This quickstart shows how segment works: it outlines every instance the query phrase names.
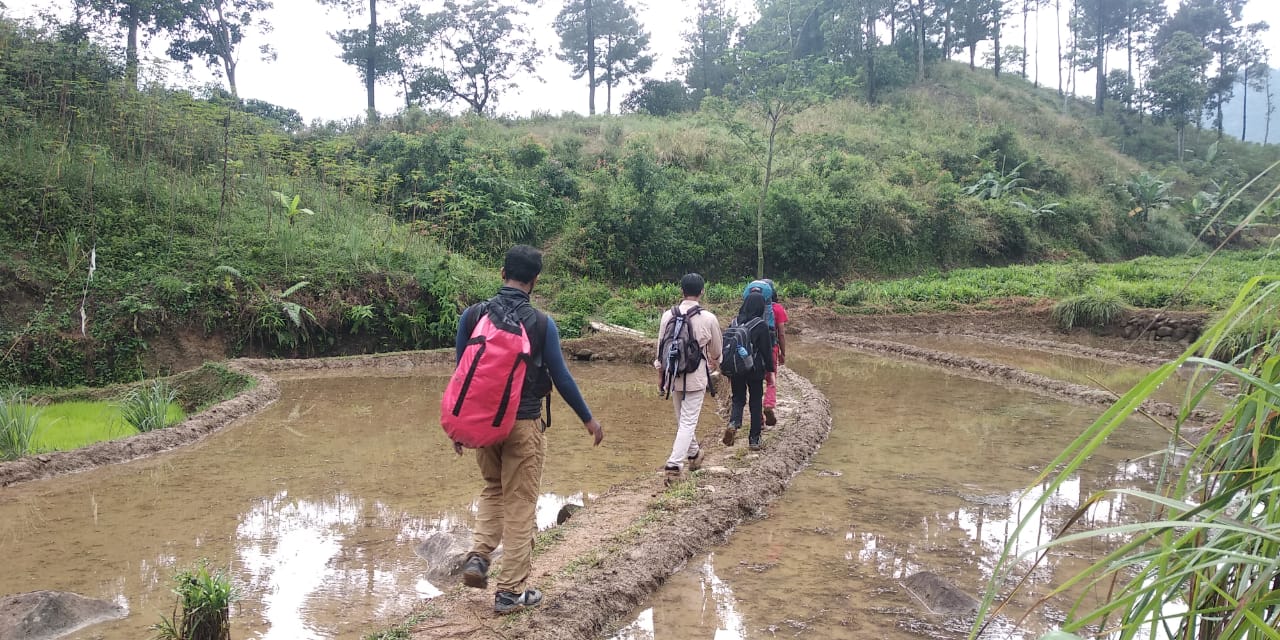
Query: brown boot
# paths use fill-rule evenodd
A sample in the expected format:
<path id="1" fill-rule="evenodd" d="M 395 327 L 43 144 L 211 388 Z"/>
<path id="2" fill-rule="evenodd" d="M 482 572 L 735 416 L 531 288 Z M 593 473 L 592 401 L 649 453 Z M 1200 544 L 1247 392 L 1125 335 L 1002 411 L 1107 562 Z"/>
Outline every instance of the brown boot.
<path id="1" fill-rule="evenodd" d="M 765 420 L 764 424 L 768 426 L 773 426 L 777 424 L 777 421 L 774 407 L 763 407 L 763 412 Z"/>

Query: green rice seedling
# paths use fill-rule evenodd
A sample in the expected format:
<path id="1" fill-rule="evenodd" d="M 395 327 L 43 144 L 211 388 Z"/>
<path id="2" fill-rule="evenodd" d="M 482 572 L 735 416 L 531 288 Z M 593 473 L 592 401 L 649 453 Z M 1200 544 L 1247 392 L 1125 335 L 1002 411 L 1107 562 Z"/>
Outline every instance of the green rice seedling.
<path id="1" fill-rule="evenodd" d="M 131 391 L 121 402 L 121 413 L 124 420 L 140 432 L 147 432 L 166 427 L 170 424 L 170 407 L 177 398 L 177 391 L 161 380 L 148 385 L 141 386 Z"/>
<path id="2" fill-rule="evenodd" d="M 15 460 L 33 452 L 34 439 L 41 412 L 25 401 L 21 394 L 16 392 L 6 395 L 0 394 L 0 460 Z"/>
<path id="3" fill-rule="evenodd" d="M 230 640 L 230 605 L 239 597 L 227 575 L 220 571 L 210 572 L 207 560 L 202 559 L 193 568 L 181 571 L 176 575 L 174 592 L 177 597 L 174 615 L 153 626 L 157 640 Z"/>
<path id="4" fill-rule="evenodd" d="M 1103 327 L 1115 321 L 1123 314 L 1127 307 L 1118 294 L 1111 290 L 1096 290 L 1093 292 L 1071 297 L 1061 301 L 1054 306 L 1051 312 L 1052 319 L 1059 328 L 1065 331 L 1075 327 Z"/>

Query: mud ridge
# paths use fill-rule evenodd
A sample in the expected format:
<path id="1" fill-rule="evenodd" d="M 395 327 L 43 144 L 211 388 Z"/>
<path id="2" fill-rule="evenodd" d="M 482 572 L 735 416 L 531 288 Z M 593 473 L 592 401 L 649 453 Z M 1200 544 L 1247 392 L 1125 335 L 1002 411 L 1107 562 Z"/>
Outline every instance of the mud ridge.
<path id="1" fill-rule="evenodd" d="M 1159 366 L 1167 363 L 1170 359 L 1121 351 L 1091 347 L 1072 343 L 1058 342 L 1013 334 L 1001 334 L 961 330 L 955 331 L 940 330 L 932 332 L 900 332 L 895 335 L 946 335 L 977 339 L 999 345 L 1029 348 L 1072 356 L 1082 356 L 1114 362 L 1120 362 L 1145 366 Z M 890 337 L 896 334 L 884 334 Z"/>
<path id="2" fill-rule="evenodd" d="M 101 442 L 78 449 L 33 455 L 0 464 L 0 487 L 92 469 L 100 466 L 134 460 L 197 442 L 242 418 L 253 414 L 275 401 L 279 396 L 278 386 L 272 378 L 240 362 L 232 361 L 227 368 L 252 378 L 257 382 L 255 388 L 217 404 L 171 427 L 140 434 L 119 440 Z"/>
<path id="3" fill-rule="evenodd" d="M 552 639 L 596 637 L 613 622 L 630 613 L 694 555 L 729 532 L 743 520 L 758 513 L 786 489 L 793 477 L 808 463 L 831 431 L 832 419 L 828 401 L 807 379 L 785 368 L 779 375 L 779 385 L 789 387 L 788 393 L 797 400 L 788 429 L 770 442 L 766 441 L 765 451 L 746 472 L 712 480 L 700 480 L 700 500 L 678 512 L 673 519 L 646 529 L 638 543 L 604 558 L 597 566 L 574 576 L 573 586 L 504 632 L 509 637 Z"/>
<path id="4" fill-rule="evenodd" d="M 815 338 L 843 345 L 868 353 L 919 362 L 978 379 L 1007 383 L 1025 389 L 1072 401 L 1110 406 L 1118 399 L 1114 394 L 1095 388 L 1050 378 L 1001 364 L 895 342 L 842 335 L 826 334 Z M 1178 405 L 1147 400 L 1140 407 L 1142 411 L 1154 416 L 1176 418 L 1181 414 Z M 1196 409 L 1187 416 L 1190 423 L 1213 424 L 1221 417 L 1215 412 Z"/>

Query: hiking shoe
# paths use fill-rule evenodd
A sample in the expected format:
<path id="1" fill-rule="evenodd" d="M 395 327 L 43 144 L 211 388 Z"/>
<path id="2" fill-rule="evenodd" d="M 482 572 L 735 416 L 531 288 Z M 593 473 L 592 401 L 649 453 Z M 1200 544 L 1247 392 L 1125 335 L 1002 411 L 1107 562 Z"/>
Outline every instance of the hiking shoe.
<path id="1" fill-rule="evenodd" d="M 725 446 L 732 446 L 735 442 L 738 426 L 731 423 L 726 428 L 722 438 L 722 441 Z"/>
<path id="2" fill-rule="evenodd" d="M 681 480 L 681 470 L 678 466 L 672 465 L 667 465 L 664 469 L 665 473 L 664 486 L 669 486 Z"/>
<path id="3" fill-rule="evenodd" d="M 777 423 L 774 407 L 764 407 L 763 412 L 765 420 L 764 424 L 768 426 L 775 426 Z"/>
<path id="4" fill-rule="evenodd" d="M 523 593 L 519 594 L 509 591 L 498 591 L 495 595 L 494 612 L 501 614 L 509 613 L 525 607 L 533 607 L 538 605 L 542 601 L 543 597 L 542 593 L 535 589 L 527 589 Z"/>
<path id="5" fill-rule="evenodd" d="M 705 456 L 705 450 L 700 446 L 696 455 L 688 456 L 687 461 L 688 468 L 691 472 L 700 469 Z"/>
<path id="6" fill-rule="evenodd" d="M 465 562 L 463 570 L 463 581 L 465 585 L 474 588 L 483 589 L 487 587 L 487 580 L 489 569 L 489 562 L 478 554 L 473 553 L 468 556 Z"/>
<path id="7" fill-rule="evenodd" d="M 749 442 L 749 450 L 754 452 L 762 450 L 762 446 L 759 441 Z"/>

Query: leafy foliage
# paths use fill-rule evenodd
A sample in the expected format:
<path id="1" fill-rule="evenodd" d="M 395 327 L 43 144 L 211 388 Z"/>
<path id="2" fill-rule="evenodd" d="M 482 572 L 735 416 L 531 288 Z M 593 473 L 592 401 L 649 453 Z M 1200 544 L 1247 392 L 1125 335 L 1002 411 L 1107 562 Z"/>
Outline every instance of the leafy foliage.
<path id="1" fill-rule="evenodd" d="M 163 381 L 156 381 L 150 384 L 136 387 L 121 400 L 121 415 L 126 422 L 143 433 L 167 427 L 170 423 L 171 407 L 180 392 Z"/>
<path id="2" fill-rule="evenodd" d="M 202 559 L 194 567 L 180 571 L 174 578 L 176 584 L 174 591 L 177 598 L 175 615 L 151 627 L 157 634 L 158 640 L 230 640 L 230 605 L 238 599 L 239 595 L 232 585 L 229 577 L 221 571 L 210 571 L 207 559 Z"/>
<path id="3" fill-rule="evenodd" d="M 21 394 L 14 392 L 0 394 L 0 460 L 15 460 L 33 452 L 33 444 L 39 421 L 40 411 L 26 401 Z"/>

